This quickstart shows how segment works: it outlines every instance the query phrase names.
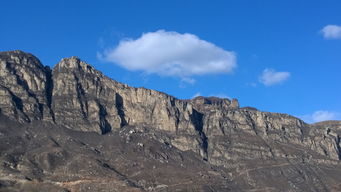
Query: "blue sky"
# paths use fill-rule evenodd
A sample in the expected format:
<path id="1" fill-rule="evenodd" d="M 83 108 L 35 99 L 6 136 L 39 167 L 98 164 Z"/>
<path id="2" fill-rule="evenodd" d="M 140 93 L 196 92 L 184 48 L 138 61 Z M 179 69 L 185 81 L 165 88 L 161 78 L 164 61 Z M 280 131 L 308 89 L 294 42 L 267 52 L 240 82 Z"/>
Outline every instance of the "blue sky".
<path id="1" fill-rule="evenodd" d="M 0 37 L 0 51 L 19 49 L 34 54 L 46 65 L 53 66 L 64 57 L 77 56 L 96 67 L 109 77 L 132 86 L 155 89 L 185 99 L 198 95 L 237 98 L 242 106 L 252 106 L 264 111 L 288 113 L 302 118 L 309 122 L 331 119 L 341 119 L 341 74 L 341 0 L 312 0 L 308 1 L 282 0 L 278 1 L 268 0 L 209 1 L 193 0 L 158 0 L 86 1 L 23 1 L 14 0 L 2 2 Z"/>

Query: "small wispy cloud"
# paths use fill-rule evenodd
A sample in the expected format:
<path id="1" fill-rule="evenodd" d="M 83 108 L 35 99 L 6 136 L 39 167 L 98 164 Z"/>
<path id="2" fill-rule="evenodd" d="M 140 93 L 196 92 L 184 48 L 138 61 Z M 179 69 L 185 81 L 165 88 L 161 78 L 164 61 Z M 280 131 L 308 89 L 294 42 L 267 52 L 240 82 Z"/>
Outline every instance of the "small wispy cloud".
<path id="1" fill-rule="evenodd" d="M 319 110 L 314 112 L 311 114 L 304 115 L 299 117 L 306 122 L 311 123 L 319 122 L 329 120 L 334 120 L 341 119 L 341 114 L 336 112 L 329 111 L 323 110 Z"/>
<path id="2" fill-rule="evenodd" d="M 335 25 L 328 25 L 324 27 L 321 31 L 325 39 L 341 39 L 341 26 Z"/>
<path id="3" fill-rule="evenodd" d="M 110 49 L 98 54 L 99 58 L 118 65 L 128 70 L 135 71 L 141 71 L 150 74 L 156 74 L 164 76 L 171 76 L 180 77 L 185 82 L 194 83 L 192 76 L 198 75 L 215 74 L 230 73 L 237 66 L 235 53 L 231 51 L 227 51 L 207 41 L 201 39 L 195 35 L 187 33 L 181 34 L 177 32 L 172 32 L 161 30 L 158 31 L 146 33 L 137 39 L 127 39 L 121 40 L 117 47 Z"/>
<path id="4" fill-rule="evenodd" d="M 255 87 L 253 88 L 257 87 L 257 83 L 255 82 L 252 82 L 244 84 L 249 87 Z"/>
<path id="5" fill-rule="evenodd" d="M 195 98 L 196 97 L 201 96 L 201 93 L 199 92 L 195 93 L 191 98 Z"/>
<path id="6" fill-rule="evenodd" d="M 266 86 L 271 86 L 277 84 L 279 84 L 287 80 L 290 76 L 291 75 L 290 72 L 278 72 L 273 69 L 267 69 L 269 68 L 265 69 L 264 69 L 260 77 L 259 78 L 259 82 L 260 82 Z"/>
<path id="7" fill-rule="evenodd" d="M 181 81 L 186 83 L 193 84 L 196 82 L 195 79 L 187 77 L 183 77 L 181 80 Z"/>

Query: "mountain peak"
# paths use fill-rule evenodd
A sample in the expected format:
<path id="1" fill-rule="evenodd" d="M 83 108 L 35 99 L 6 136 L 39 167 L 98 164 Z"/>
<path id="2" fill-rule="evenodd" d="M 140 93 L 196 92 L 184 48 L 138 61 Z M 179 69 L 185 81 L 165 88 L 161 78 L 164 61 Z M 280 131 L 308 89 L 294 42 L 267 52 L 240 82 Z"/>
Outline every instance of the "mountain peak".
<path id="1" fill-rule="evenodd" d="M 74 69 L 88 71 L 93 71 L 94 68 L 89 64 L 83 61 L 79 58 L 75 56 L 73 56 L 68 58 L 64 58 L 53 68 L 60 70 L 61 68 L 70 69 Z"/>
<path id="2" fill-rule="evenodd" d="M 11 65 L 22 65 L 21 67 L 25 67 L 23 66 L 34 68 L 44 68 L 39 59 L 32 54 L 19 50 L 15 50 L 11 51 L 8 51 L 0 52 L 0 57 L 2 62 L 11 63 Z M 10 67 L 9 65 L 8 67 Z M 11 66 L 13 67 L 15 66 Z"/>
<path id="3" fill-rule="evenodd" d="M 27 55 L 34 56 L 32 54 L 25 52 L 21 50 L 13 50 L 11 51 L 6 51 L 0 52 L 1 55 Z"/>
<path id="4" fill-rule="evenodd" d="M 0 52 L 0 149 L 0 192 L 5 179 L 14 174 L 20 178 L 30 178 L 45 181 L 50 184 L 52 180 L 61 183 L 66 182 L 62 178 L 72 179 L 72 174 L 77 179 L 91 178 L 91 191 L 101 191 L 92 188 L 98 181 L 107 179 L 111 172 L 126 182 L 131 180 L 144 191 L 149 191 L 153 185 L 158 190 L 159 183 L 171 191 L 176 191 L 171 186 L 179 187 L 172 178 L 183 178 L 181 182 L 192 181 L 206 189 L 204 185 L 213 185 L 207 190 L 214 191 L 226 191 L 225 185 L 236 184 L 241 192 L 257 188 L 259 192 L 269 188 L 287 192 L 289 182 L 294 183 L 299 191 L 325 191 L 320 186 L 326 186 L 341 182 L 339 177 L 330 172 L 330 167 L 335 165 L 335 171 L 341 170 L 340 122 L 326 122 L 315 125 L 310 125 L 295 117 L 284 114 L 264 112 L 249 107 L 239 108 L 238 100 L 214 97 L 197 97 L 190 100 L 180 100 L 166 94 L 149 89 L 129 87 L 107 77 L 77 57 L 64 58 L 51 70 L 45 67 L 33 55 L 18 51 Z M 161 174 L 151 178 L 149 172 Z M 75 182 L 83 187 L 83 182 Z M 13 126 L 8 121 L 16 122 Z M 216 182 L 212 184 L 210 178 Z M 203 168 L 205 164 L 209 169 Z"/>

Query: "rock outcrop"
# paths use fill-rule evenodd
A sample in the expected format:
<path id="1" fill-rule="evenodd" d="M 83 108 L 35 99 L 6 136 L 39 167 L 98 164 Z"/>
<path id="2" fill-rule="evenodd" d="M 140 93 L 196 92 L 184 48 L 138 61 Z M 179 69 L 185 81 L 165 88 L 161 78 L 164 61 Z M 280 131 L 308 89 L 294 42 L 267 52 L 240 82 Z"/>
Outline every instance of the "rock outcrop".
<path id="1" fill-rule="evenodd" d="M 113 128 L 120 128 L 120 125 L 125 121 L 119 114 L 119 110 L 117 107 L 116 91 L 109 86 L 106 78 L 101 73 L 97 71 L 91 66 L 81 61 L 75 57 L 64 59 L 54 67 L 52 75 L 53 82 L 52 105 L 52 109 L 54 113 L 56 123 L 60 124 L 72 129 L 86 131 L 93 131 L 105 134 Z"/>
<path id="2" fill-rule="evenodd" d="M 12 118 L 17 119 L 22 122 L 29 122 L 33 120 L 40 120 L 44 119 L 48 120 L 52 120 L 51 101 L 51 72 L 49 67 L 44 67 L 37 58 L 30 54 L 19 51 L 14 51 L 10 52 L 0 52 L 0 108 L 2 113 Z"/>
<path id="3" fill-rule="evenodd" d="M 114 129 L 119 129 L 126 125 L 138 126 L 142 125 L 171 133 L 175 136 L 170 141 L 173 145 L 183 150 L 191 150 L 201 154 L 203 158 L 213 160 L 215 155 L 221 157 L 220 153 L 225 153 L 225 156 L 236 156 L 234 155 L 226 155 L 226 151 L 221 152 L 215 151 L 220 148 L 218 140 L 223 140 L 222 145 L 225 145 L 227 139 L 244 132 L 254 138 L 258 138 L 259 142 L 269 140 L 279 142 L 288 142 L 307 147 L 333 159 L 338 160 L 340 155 L 339 136 L 335 132 L 318 129 L 314 129 L 297 118 L 284 114 L 269 113 L 239 107 L 238 101 L 213 97 L 198 97 L 191 100 L 180 100 L 163 93 L 143 88 L 134 88 L 117 82 L 105 76 L 90 65 L 75 57 L 62 59 L 51 71 L 48 67 L 44 67 L 37 58 L 32 55 L 19 51 L 1 53 L 1 96 L 0 108 L 2 113 L 21 122 L 29 122 L 33 120 L 50 121 L 74 130 L 98 132 L 104 134 Z M 263 142 L 266 154 L 275 155 L 275 153 L 268 153 L 267 142 Z M 248 151 L 244 156 L 251 155 Z"/>
<path id="4" fill-rule="evenodd" d="M 19 122 L 26 126 L 36 123 L 89 134 L 96 132 L 104 136 L 119 132 L 125 142 L 130 144 L 133 133 L 137 133 L 169 147 L 173 147 L 185 153 L 192 152 L 200 156 L 203 161 L 207 161 L 209 165 L 221 167 L 228 176 L 223 176 L 241 185 L 245 182 L 246 189 L 257 188 L 257 184 L 264 187 L 272 185 L 262 183 L 253 171 L 258 169 L 253 166 L 268 167 L 286 165 L 291 166 L 297 178 L 302 178 L 296 174 L 308 174 L 313 169 L 308 166 L 319 164 L 338 166 L 341 155 L 340 138 L 341 129 L 339 122 L 332 122 L 310 125 L 297 118 L 286 114 L 263 112 L 251 107 L 240 108 L 238 101 L 234 99 L 211 97 L 199 97 L 189 100 L 180 100 L 164 93 L 143 88 L 136 88 L 114 81 L 76 57 L 62 59 L 52 70 L 48 67 L 43 66 L 37 58 L 30 54 L 19 51 L 0 52 L 0 116 Z M 314 180 L 324 183 L 318 175 L 312 172 L 310 176 L 306 176 L 304 184 L 297 189 L 302 189 Z M 147 158 L 162 158 L 165 162 L 169 157 L 155 153 Z M 318 189 L 329 188 L 321 184 L 316 183 L 308 189 Z M 270 173 L 283 176 L 291 182 L 281 169 Z M 58 149 L 55 153 L 64 157 L 67 153 Z M 243 173 L 247 174 L 249 178 L 242 180 L 239 176 Z M 48 154 L 39 158 L 48 159 L 55 157 Z M 121 132 L 128 129 L 131 131 L 122 136 Z M 50 169 L 52 165 L 44 165 L 43 169 Z M 144 148 L 146 144 L 138 143 L 138 147 Z M 265 179 L 271 176 L 264 173 Z M 152 154 L 150 150 L 143 154 Z M 300 166 L 293 165 L 293 161 Z"/>

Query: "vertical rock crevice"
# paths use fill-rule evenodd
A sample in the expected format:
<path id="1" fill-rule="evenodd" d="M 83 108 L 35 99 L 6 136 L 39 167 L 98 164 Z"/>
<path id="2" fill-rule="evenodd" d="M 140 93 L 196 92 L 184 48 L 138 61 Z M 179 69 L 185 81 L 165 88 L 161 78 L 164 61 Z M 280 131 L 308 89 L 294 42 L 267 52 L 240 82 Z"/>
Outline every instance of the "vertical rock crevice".
<path id="1" fill-rule="evenodd" d="M 106 117 L 107 116 L 107 112 L 104 106 L 99 103 L 98 104 L 99 110 L 99 114 L 100 124 L 101 134 L 105 134 L 111 131 L 112 129 L 111 125 L 110 124 L 107 120 Z"/>
<path id="2" fill-rule="evenodd" d="M 335 144 L 335 149 L 337 154 L 338 160 L 341 160 L 341 150 L 340 143 L 341 139 L 339 135 L 336 135 L 335 142 L 334 140 Z"/>
<path id="3" fill-rule="evenodd" d="M 38 117 L 34 115 L 32 118 L 42 119 L 43 117 L 43 104 L 41 103 L 40 102 L 35 93 L 31 91 L 29 86 L 26 80 L 19 75 L 17 71 L 13 66 L 8 63 L 6 63 L 6 67 L 11 74 L 15 76 L 17 83 L 17 85 L 21 86 L 29 97 L 34 99 L 37 105 L 36 106 L 38 111 L 35 111 L 33 112 L 36 113 L 38 112 L 39 116 Z M 16 97 L 13 98 L 13 101 L 17 104 L 19 105 L 16 105 L 22 108 L 20 110 L 31 120 L 25 112 L 24 110 L 24 106 L 22 102 L 22 101 L 18 95 L 15 95 L 12 91 L 12 95 Z"/>
<path id="4" fill-rule="evenodd" d="M 51 71 L 50 67 L 46 66 L 45 69 L 46 76 L 45 93 L 46 98 L 47 102 L 47 106 L 53 122 L 55 122 L 55 118 L 54 113 L 52 107 L 52 102 L 53 90 L 54 84 L 52 74 L 52 69 Z"/>
<path id="5" fill-rule="evenodd" d="M 86 100 L 85 99 L 85 92 L 79 79 L 77 75 L 75 74 L 74 73 L 74 78 L 76 82 L 76 92 L 78 101 L 80 105 L 80 109 L 83 116 L 83 119 L 87 119 L 88 115 L 87 110 L 88 109 Z"/>
<path id="6" fill-rule="evenodd" d="M 204 114 L 201 113 L 194 109 L 193 109 L 192 113 L 190 117 L 193 124 L 199 136 L 199 141 L 200 154 L 203 159 L 203 160 L 207 161 L 208 159 L 208 139 L 206 135 L 203 130 L 203 120 Z"/>
<path id="7" fill-rule="evenodd" d="M 120 123 L 120 127 L 122 127 L 128 124 L 127 123 L 127 122 L 125 118 L 124 107 L 123 99 L 121 95 L 117 93 L 115 93 L 115 103 L 118 115 L 119 115 L 121 121 Z"/>
<path id="8" fill-rule="evenodd" d="M 15 113 L 17 117 L 16 118 L 20 120 L 24 120 L 24 121 L 28 122 L 32 121 L 30 119 L 24 111 L 24 107 L 22 99 L 14 94 L 14 93 L 7 88 L 6 88 L 9 93 L 11 96 L 12 101 L 15 107 Z"/>

